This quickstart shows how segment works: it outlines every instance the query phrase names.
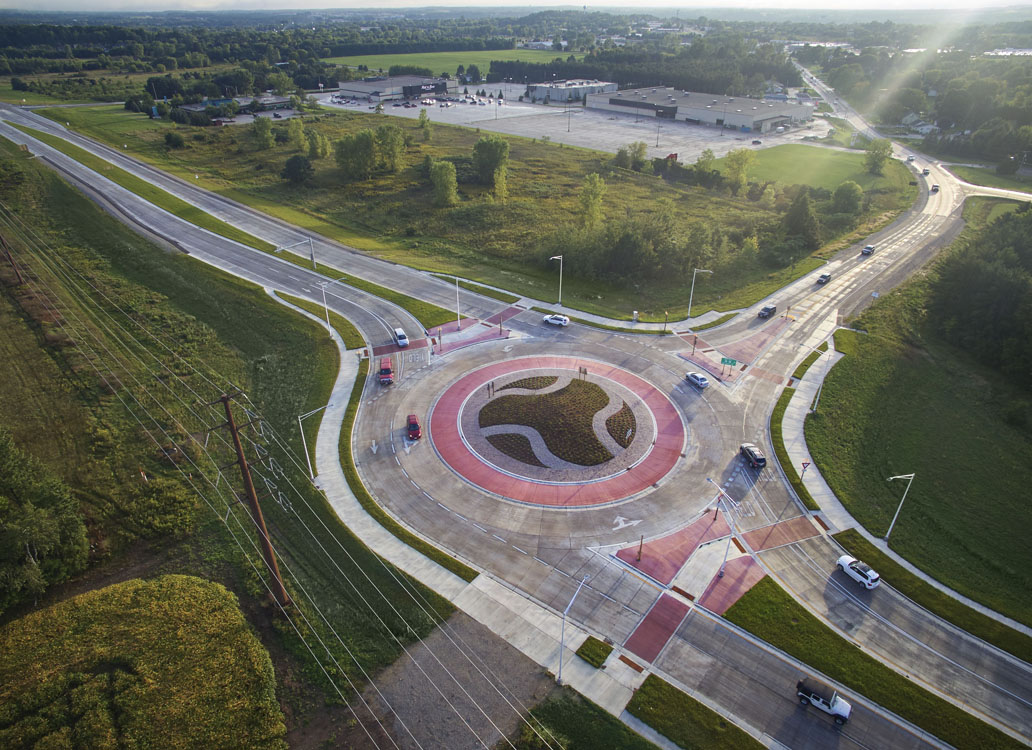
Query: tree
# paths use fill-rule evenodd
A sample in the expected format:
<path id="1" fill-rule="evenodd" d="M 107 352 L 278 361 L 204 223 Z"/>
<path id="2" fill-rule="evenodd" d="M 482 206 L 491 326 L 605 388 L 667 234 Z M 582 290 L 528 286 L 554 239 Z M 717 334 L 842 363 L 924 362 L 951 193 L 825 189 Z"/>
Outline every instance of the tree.
<path id="1" fill-rule="evenodd" d="M 168 131 L 165 135 L 165 143 L 167 147 L 177 149 L 182 148 L 186 145 L 183 137 L 180 133 L 173 131 Z"/>
<path id="2" fill-rule="evenodd" d="M 492 177 L 493 191 L 493 195 L 495 200 L 500 203 L 505 203 L 508 197 L 507 184 L 507 169 L 505 165 L 497 167 Z"/>
<path id="3" fill-rule="evenodd" d="M 891 142 L 887 139 L 876 139 L 869 142 L 866 149 L 865 164 L 865 168 L 869 173 L 879 175 L 883 174 L 884 166 L 891 155 L 892 149 Z"/>
<path id="4" fill-rule="evenodd" d="M 620 147 L 617 152 L 613 160 L 614 166 L 625 169 L 630 169 L 631 163 L 630 150 L 626 147 Z"/>
<path id="5" fill-rule="evenodd" d="M 299 117 L 293 117 L 288 122 L 287 131 L 288 139 L 288 143 L 299 150 L 303 149 L 306 145 L 306 142 L 303 123 Z"/>
<path id="6" fill-rule="evenodd" d="M 647 143 L 640 141 L 632 143 L 629 147 L 630 168 L 640 172 L 647 160 Z"/>
<path id="7" fill-rule="evenodd" d="M 725 173 L 733 195 L 737 195 L 747 183 L 747 174 L 749 168 L 755 160 L 755 152 L 744 148 L 730 150 L 725 158 Z"/>
<path id="8" fill-rule="evenodd" d="M 375 133 L 375 139 L 377 154 L 382 165 L 390 172 L 396 172 L 401 162 L 404 148 L 404 135 L 401 129 L 395 125 L 388 124 L 379 126 Z"/>
<path id="9" fill-rule="evenodd" d="M 500 169 L 504 170 L 508 164 L 509 148 L 508 140 L 496 135 L 488 135 L 480 138 L 474 146 L 473 151 L 473 163 L 478 175 L 479 183 L 494 186 L 494 181 Z"/>
<path id="10" fill-rule="evenodd" d="M 861 213 L 863 202 L 863 190 L 855 181 L 846 181 L 839 185 L 834 194 L 832 203 L 833 211 L 836 213 L 851 214 L 855 215 Z"/>
<path id="11" fill-rule="evenodd" d="M 603 178 L 597 173 L 591 173 L 584 178 L 579 198 L 581 210 L 581 225 L 588 229 L 598 228 L 603 219 L 602 201 L 606 192 L 606 184 Z"/>
<path id="12" fill-rule="evenodd" d="M 280 176 L 295 184 L 301 184 L 309 180 L 314 174 L 314 169 L 310 161 L 306 156 L 300 155 L 295 155 L 288 159 Z"/>
<path id="13" fill-rule="evenodd" d="M 346 136 L 337 141 L 335 148 L 335 156 L 337 164 L 350 179 L 367 179 L 374 169 L 376 156 L 374 132 L 368 128 L 351 135 Z"/>
<path id="14" fill-rule="evenodd" d="M 706 173 L 711 172 L 716 158 L 714 152 L 710 149 L 706 148 L 700 153 L 695 163 L 695 167 L 699 172 Z"/>
<path id="15" fill-rule="evenodd" d="M 325 158 L 329 153 L 330 148 L 328 139 L 320 133 L 310 130 L 306 130 L 306 137 L 308 146 L 307 155 L 310 161 L 314 161 Z"/>
<path id="16" fill-rule="evenodd" d="M 420 128 L 424 129 L 429 127 L 430 123 L 428 113 L 426 108 L 421 108 L 419 114 L 418 123 Z"/>
<path id="17" fill-rule="evenodd" d="M 274 143 L 274 139 L 272 131 L 272 122 L 268 118 L 255 115 L 251 125 L 251 131 L 255 141 L 256 147 L 260 150 L 266 150 L 272 147 Z"/>
<path id="18" fill-rule="evenodd" d="M 477 65 L 473 64 L 466 69 L 466 76 L 469 82 L 475 84 L 481 82 L 481 74 Z"/>
<path id="19" fill-rule="evenodd" d="M 430 179 L 433 187 L 432 192 L 433 204 L 438 207 L 445 207 L 454 205 L 458 203 L 456 171 L 453 163 L 446 161 L 433 161 L 430 167 Z"/>
<path id="20" fill-rule="evenodd" d="M 787 236 L 791 238 L 797 238 L 801 241 L 801 245 L 805 250 L 812 251 L 820 247 L 821 242 L 819 221 L 810 198 L 809 189 L 803 189 L 793 202 L 783 221 L 783 227 Z"/>
<path id="21" fill-rule="evenodd" d="M 273 90 L 276 95 L 281 96 L 286 94 L 295 87 L 293 80 L 283 72 L 277 71 L 266 76 L 266 87 Z"/>

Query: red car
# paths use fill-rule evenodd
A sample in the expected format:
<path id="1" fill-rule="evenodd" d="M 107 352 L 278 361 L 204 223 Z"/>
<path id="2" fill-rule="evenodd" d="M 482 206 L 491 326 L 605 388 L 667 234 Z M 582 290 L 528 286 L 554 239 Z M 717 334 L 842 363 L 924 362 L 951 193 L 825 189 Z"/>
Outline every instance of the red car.
<path id="1" fill-rule="evenodd" d="M 421 438 L 421 427 L 415 414 L 410 414 L 407 418 L 407 435 L 410 440 L 416 440 Z"/>

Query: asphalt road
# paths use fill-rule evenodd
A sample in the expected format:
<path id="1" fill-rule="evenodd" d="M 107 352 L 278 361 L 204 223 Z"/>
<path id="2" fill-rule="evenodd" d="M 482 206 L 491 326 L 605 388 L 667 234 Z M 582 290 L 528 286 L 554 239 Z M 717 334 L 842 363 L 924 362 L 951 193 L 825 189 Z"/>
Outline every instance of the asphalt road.
<path id="1" fill-rule="evenodd" d="M 742 504 L 737 523 L 740 532 L 802 514 L 801 507 L 772 470 L 759 476 L 742 470 L 736 446 L 747 439 L 769 449 L 766 419 L 782 385 L 764 377 L 748 377 L 698 393 L 683 384 L 685 342 L 674 338 L 605 332 L 575 324 L 561 330 L 542 325 L 539 314 L 527 312 L 506 322 L 516 337 L 439 356 L 414 348 L 397 357 L 398 379 L 394 389 L 368 384 L 353 446 L 362 477 L 374 495 L 399 520 L 536 601 L 561 611 L 584 575 L 590 580 L 569 615 L 588 629 L 622 643 L 659 596 L 659 587 L 613 560 L 614 549 L 679 528 L 714 503 L 709 476 Z M 568 512 L 517 505 L 478 491 L 443 467 L 428 441 L 410 445 L 400 434 L 406 413 L 426 414 L 440 388 L 479 364 L 541 352 L 586 357 L 620 365 L 661 389 L 683 413 L 688 435 L 685 459 L 654 490 L 619 506 Z M 760 658 L 751 639 L 694 611 L 657 661 L 656 668 L 789 747 L 825 747 L 832 741 L 863 747 L 906 747 L 934 743 L 882 710 L 860 711 L 847 732 L 829 735 L 819 722 L 828 717 L 797 709 L 792 686 L 806 668 L 782 656 Z M 816 612 L 870 651 L 984 717 L 1029 737 L 1028 667 L 943 624 L 884 586 L 876 602 L 813 596 L 807 600 Z M 924 193 L 916 208 L 878 236 L 872 257 L 847 249 L 828 265 L 833 281 L 820 287 L 803 278 L 773 296 L 792 319 L 752 366 L 783 377 L 834 328 L 840 317 L 897 284 L 948 235 L 957 230 L 962 187 L 947 175 L 933 174 L 943 189 L 937 194 Z M 169 239 L 190 254 L 256 283 L 319 301 L 322 276 L 188 225 L 35 142 L 31 148 L 81 185 L 101 194 L 129 222 Z M 2 116 L 56 133 L 239 227 L 282 247 L 306 237 L 301 231 L 207 192 L 26 113 L 2 109 Z M 423 273 L 379 261 L 319 239 L 314 248 L 319 261 L 448 308 L 454 303 L 454 288 Z M 340 284 L 328 289 L 327 304 L 356 323 L 372 345 L 386 344 L 395 325 L 418 332 L 419 324 L 395 306 Z M 794 556 L 786 551 L 760 557 L 795 593 L 828 590 L 827 550 L 816 556 Z M 706 332 L 707 341 L 718 346 L 738 340 L 772 323 L 759 321 L 750 309 L 722 328 Z M 462 312 L 483 318 L 507 306 L 462 291 Z M 718 679 L 697 680 L 698 659 L 704 659 Z M 30 142 L 22 132 L 0 124 L 0 133 L 16 142 Z M 962 676 L 978 671 L 980 680 L 958 679 L 958 664 Z"/>

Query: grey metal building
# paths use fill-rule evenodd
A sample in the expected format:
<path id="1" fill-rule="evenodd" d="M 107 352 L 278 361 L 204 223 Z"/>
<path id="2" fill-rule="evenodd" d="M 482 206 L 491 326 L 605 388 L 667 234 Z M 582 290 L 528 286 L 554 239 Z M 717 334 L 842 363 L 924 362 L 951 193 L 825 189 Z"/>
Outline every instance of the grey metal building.
<path id="1" fill-rule="evenodd" d="M 566 80 L 532 84 L 528 84 L 528 94 L 531 102 L 563 103 L 567 101 L 582 101 L 586 95 L 604 92 L 615 92 L 618 88 L 617 83 L 586 79 Z"/>
<path id="2" fill-rule="evenodd" d="M 586 106 L 590 108 L 640 116 L 679 120 L 689 123 L 732 129 L 743 132 L 771 132 L 777 128 L 810 121 L 815 109 L 810 105 L 791 102 L 771 102 L 747 98 L 678 91 L 669 87 L 653 87 L 587 95 Z"/>
<path id="3" fill-rule="evenodd" d="M 446 95 L 457 91 L 458 83 L 455 79 L 431 78 L 416 76 L 378 77 L 352 81 L 338 81 L 339 94 L 376 102 L 426 96 Z"/>

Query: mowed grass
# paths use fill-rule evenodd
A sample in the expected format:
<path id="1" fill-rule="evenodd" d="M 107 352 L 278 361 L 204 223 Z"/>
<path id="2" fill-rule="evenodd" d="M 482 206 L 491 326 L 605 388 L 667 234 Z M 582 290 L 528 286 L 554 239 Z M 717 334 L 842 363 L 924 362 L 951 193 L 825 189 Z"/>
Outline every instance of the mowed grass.
<path id="1" fill-rule="evenodd" d="M 937 580 L 977 601 L 1026 624 L 1032 624 L 1032 572 L 1029 568 L 1027 531 L 1032 515 L 1027 499 L 1032 475 L 1032 437 L 1027 430 L 1009 425 L 1004 418 L 1013 403 L 1024 403 L 1028 396 L 999 377 L 989 362 L 975 362 L 923 330 L 920 320 L 928 294 L 928 277 L 923 275 L 881 299 L 854 324 L 869 334 L 840 330 L 835 335 L 835 348 L 845 354 L 825 379 L 819 412 L 806 418 L 806 443 L 826 480 L 850 513 L 874 535 L 885 535 L 905 488 L 902 481 L 886 482 L 887 477 L 915 472 L 916 476 L 890 539 L 891 547 Z"/>
<path id="2" fill-rule="evenodd" d="M 276 698 L 274 672 L 268 653 L 244 619 L 235 596 L 219 584 L 187 576 L 171 575 L 145 581 L 134 579 L 80 595 L 28 615 L 0 629 L 0 704 L 4 718 L 0 732 L 0 745 L 8 748 L 25 747 L 242 747 L 270 750 L 286 748 L 284 718 Z"/>
<path id="3" fill-rule="evenodd" d="M 611 155 L 510 136 L 509 199 L 503 204 L 492 201 L 483 185 L 460 183 L 460 204 L 450 209 L 434 209 L 421 165 L 426 158 L 468 158 L 479 135 L 474 129 L 434 124 L 431 142 L 425 142 L 415 120 L 363 112 L 326 112 L 305 118 L 305 127 L 317 130 L 333 141 L 346 134 L 388 122 L 400 126 L 409 138 L 401 171 L 357 183 L 346 180 L 331 158 L 317 162 L 314 180 L 302 187 L 291 186 L 279 177 L 285 161 L 297 151 L 283 144 L 263 152 L 256 150 L 246 126 L 213 129 L 177 128 L 186 138 L 186 148 L 168 150 L 163 137 L 173 125 L 138 115 L 132 123 L 118 107 L 41 110 L 42 114 L 115 146 L 208 189 L 387 260 L 512 291 L 514 295 L 549 301 L 554 295 L 556 272 L 545 260 L 547 233 L 560 233 L 578 212 L 578 194 L 585 175 L 605 169 Z M 604 210 L 606 217 L 648 216 L 669 206 L 681 226 L 696 221 L 718 226 L 732 238 L 744 237 L 758 224 L 778 219 L 777 214 L 755 203 L 668 183 L 654 177 L 623 171 L 608 176 Z M 599 282 L 567 274 L 564 278 L 564 302 L 582 311 L 627 320 L 636 309 L 644 321 L 661 322 L 668 311 L 672 321 L 687 317 L 688 285 L 676 278 L 659 279 L 639 285 Z M 716 309 L 726 311 L 750 304 L 820 265 L 818 257 L 798 258 L 792 267 L 773 270 L 756 257 L 740 257 L 735 238 L 722 261 L 710 266 L 717 272 L 695 286 L 695 312 Z M 879 207 L 872 219 L 876 226 L 891 218 Z M 900 199 L 885 192 L 877 200 L 895 204 Z M 821 158 L 855 157 L 839 151 Z"/>
<path id="4" fill-rule="evenodd" d="M 491 61 L 512 61 L 516 60 L 531 63 L 548 63 L 559 57 L 565 60 L 570 53 L 543 50 L 510 49 L 512 50 L 487 50 L 394 54 L 366 55 L 322 58 L 326 62 L 338 65 L 353 67 L 364 65 L 371 71 L 388 71 L 392 65 L 404 65 L 428 68 L 436 75 L 445 72 L 454 77 L 459 64 L 466 68 L 472 65 L 476 65 L 484 77 L 488 73 Z M 490 88 L 492 84 L 470 84 L 478 88 Z"/>
<path id="5" fill-rule="evenodd" d="M 626 709 L 631 714 L 644 722 L 679 746 L 688 750 L 741 750 L 764 747 L 760 742 L 704 705 L 651 673 L 635 692 Z"/>
<path id="6" fill-rule="evenodd" d="M 982 168 L 953 165 L 948 165 L 947 169 L 961 179 L 974 185 L 984 186 L 1032 193 L 1032 180 L 1024 179 L 1016 175 L 1010 176 L 996 174 L 992 168 Z"/>
<path id="7" fill-rule="evenodd" d="M 798 144 L 787 144 L 771 148 L 761 148 L 754 151 L 756 159 L 748 174 L 750 179 L 758 182 L 775 181 L 784 184 L 805 184 L 833 192 L 843 181 L 855 181 L 867 193 L 874 191 L 897 191 L 902 193 L 910 179 L 906 170 L 899 162 L 893 160 L 886 163 L 884 175 L 871 175 L 864 167 L 864 152 L 847 153 L 837 150 Z M 722 160 L 717 161 L 718 166 L 722 164 Z"/>
<path id="8" fill-rule="evenodd" d="M 1023 744 L 963 710 L 913 683 L 909 678 L 892 670 L 837 634 L 805 609 L 768 577 L 762 580 L 738 600 L 725 614 L 727 619 L 878 704 L 888 707 L 900 716 L 957 748 L 1021 748 Z"/>
<path id="9" fill-rule="evenodd" d="M 656 750 L 656 746 L 643 738 L 614 716 L 569 688 L 563 688 L 561 692 L 553 694 L 530 711 L 530 719 L 540 734 L 547 738 L 547 745 L 525 725 L 515 743 L 516 750 L 544 750 L 548 748 L 563 748 L 567 750 Z M 495 747 L 507 746 L 504 742 Z"/>
<path id="10" fill-rule="evenodd" d="M 203 210 L 96 156 L 62 139 L 31 128 L 14 124 L 17 128 L 57 150 L 142 198 L 186 221 L 237 242 L 267 252 L 275 251 L 275 245 L 260 239 L 214 217 Z"/>

